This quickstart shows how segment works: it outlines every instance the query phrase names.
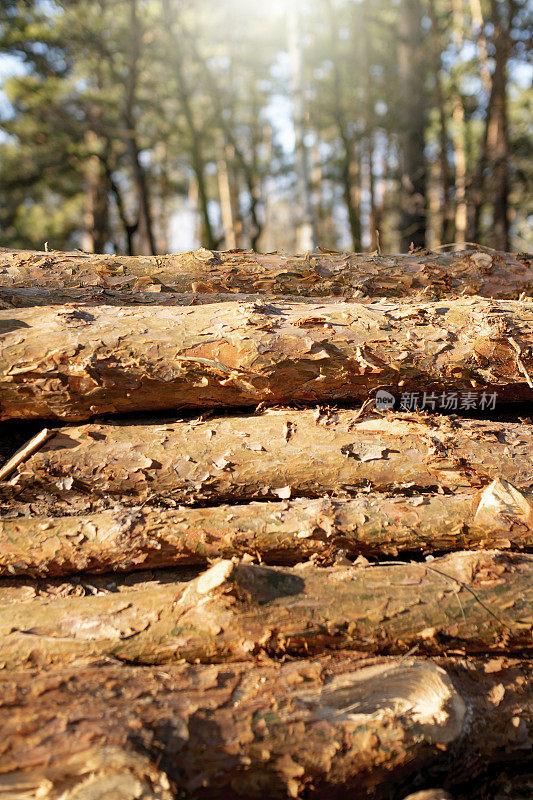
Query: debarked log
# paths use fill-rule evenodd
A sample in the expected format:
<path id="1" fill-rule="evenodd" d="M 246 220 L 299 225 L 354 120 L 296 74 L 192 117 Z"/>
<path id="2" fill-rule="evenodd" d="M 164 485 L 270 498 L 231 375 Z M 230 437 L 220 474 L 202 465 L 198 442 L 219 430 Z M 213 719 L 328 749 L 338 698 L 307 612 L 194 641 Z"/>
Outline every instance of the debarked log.
<path id="1" fill-rule="evenodd" d="M 10 668 L 18 664 L 63 662 L 76 657 L 89 658 L 107 656 L 134 663 L 169 663 L 183 658 L 190 662 L 212 662 L 252 659 L 263 653 L 272 656 L 312 654 L 342 648 L 378 654 L 402 654 L 415 646 L 422 652 L 443 654 L 455 649 L 465 653 L 526 651 L 532 647 L 533 597 L 533 556 L 495 551 L 465 551 L 444 556 L 429 562 L 411 562 L 347 567 L 317 568 L 311 564 L 294 567 L 271 567 L 224 559 L 184 585 L 154 583 L 146 589 L 92 596 L 50 600 L 38 598 L 18 605 L 0 607 L 0 661 Z"/>
<path id="2" fill-rule="evenodd" d="M 72 800 L 109 796 L 119 800 L 165 798 L 169 782 L 175 795 L 195 799 L 317 797 L 328 800 L 335 798 L 390 798 L 391 779 L 396 789 L 410 786 L 422 772 L 449 786 L 484 775 L 491 766 L 499 771 L 519 765 L 531 746 L 532 699 L 531 671 L 527 662 L 497 658 L 485 663 L 472 659 L 358 659 L 343 654 L 283 663 L 214 665 L 169 665 L 159 668 L 106 664 L 82 664 L 45 670 L 0 671 L 1 740 L 0 789 L 4 796 L 18 787 L 28 793 L 14 796 Z M 146 793 L 126 793 L 136 778 Z"/>
<path id="3" fill-rule="evenodd" d="M 533 302 L 475 300 L 379 306 L 357 303 L 304 305 L 297 303 L 222 303 L 193 308 L 100 306 L 92 308 L 69 306 L 0 311 L 0 419 L 54 418 L 84 420 L 98 414 L 188 408 L 275 405 L 287 403 L 306 404 L 365 401 L 379 389 L 394 394 L 398 405 L 415 390 L 428 409 L 450 408 L 446 395 L 455 391 L 458 409 L 470 400 L 470 407 L 486 409 L 498 403 L 533 400 Z"/>
<path id="4" fill-rule="evenodd" d="M 282 410 L 251 414 L 155 424 L 94 424 L 61 428 L 0 487 L 4 505 L 15 498 L 38 507 L 38 514 L 80 513 L 113 505 L 117 501 L 124 505 L 159 504 L 235 503 L 253 499 L 287 500 L 291 497 L 321 497 L 330 492 L 344 497 L 361 489 L 416 495 L 438 491 L 447 495 L 486 488 L 497 476 L 511 483 L 520 494 L 533 492 L 533 429 L 530 425 L 433 415 L 395 413 L 362 415 L 360 411 Z"/>
<path id="5" fill-rule="evenodd" d="M 454 495 L 384 496 L 374 493 L 347 500 L 324 498 L 314 500 L 300 499 L 284 502 L 254 502 L 243 505 L 225 505 L 197 508 L 182 506 L 178 509 L 123 507 L 81 516 L 0 518 L 0 575 L 64 576 L 76 573 L 124 572 L 180 565 L 204 565 L 210 560 L 250 554 L 269 564 L 291 564 L 315 556 L 332 561 L 341 551 L 348 556 L 396 556 L 403 551 L 425 554 L 476 548 L 521 549 L 533 547 L 533 494 L 526 497 L 505 480 L 496 479 L 482 491 Z"/>
<path id="6" fill-rule="evenodd" d="M 0 253 L 0 285 L 25 287 L 38 286 L 57 288 L 100 286 L 105 288 L 143 290 L 147 287 L 182 292 L 220 292 L 235 291 L 253 293 L 303 295 L 358 295 L 403 297 L 430 289 L 444 296 L 455 296 L 461 292 L 489 297 L 517 299 L 521 293 L 533 294 L 533 269 L 530 256 L 475 249 L 449 253 L 427 252 L 384 256 L 347 253 L 324 252 L 297 256 L 236 251 L 220 252 L 203 249 L 181 254 L 139 257 L 54 252 L 14 251 L 2 249 Z"/>

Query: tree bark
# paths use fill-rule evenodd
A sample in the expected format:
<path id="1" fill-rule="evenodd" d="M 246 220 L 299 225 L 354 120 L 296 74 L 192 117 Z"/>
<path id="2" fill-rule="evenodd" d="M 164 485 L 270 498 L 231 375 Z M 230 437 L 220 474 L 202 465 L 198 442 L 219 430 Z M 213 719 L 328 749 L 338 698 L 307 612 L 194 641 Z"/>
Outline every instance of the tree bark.
<path id="1" fill-rule="evenodd" d="M 256 293 L 226 292 L 174 292 L 166 291 L 166 287 L 160 283 L 152 283 L 152 277 L 138 280 L 138 287 L 133 291 L 129 289 L 108 289 L 98 286 L 83 288 L 70 288 L 57 289 L 46 287 L 0 287 L 0 309 L 15 309 L 48 306 L 59 306 L 73 303 L 85 306 L 134 306 L 145 305 L 168 306 L 193 306 L 232 302 L 247 303 L 256 303 L 261 296 Z M 271 294 L 268 300 L 276 302 L 295 302 L 294 296 Z M 299 296 L 297 298 L 298 303 L 316 305 L 318 301 L 316 296 Z M 346 299 L 338 295 L 326 298 L 328 303 L 344 303 Z M 357 302 L 367 303 L 372 302 L 369 298 L 363 298 Z"/>
<path id="2" fill-rule="evenodd" d="M 237 291 L 248 293 L 327 296 L 331 295 L 376 297 L 383 296 L 403 298 L 432 290 L 440 297 L 457 296 L 461 293 L 475 294 L 487 297 L 516 299 L 521 292 L 533 295 L 533 265 L 529 257 L 495 252 L 476 251 L 385 256 L 326 253 L 319 253 L 306 256 L 261 255 L 254 253 L 226 253 L 202 249 L 189 253 L 152 257 L 136 257 L 50 252 L 0 250 L 0 286 L 12 287 L 86 288 L 93 286 L 114 289 L 130 289 L 148 278 L 175 292 L 199 291 L 203 293 Z"/>
<path id="3" fill-rule="evenodd" d="M 29 792 L 50 781 L 48 798 L 78 799 L 80 785 L 100 798 L 106 786 L 123 792 L 109 795 L 124 800 L 185 796 L 194 800 L 203 798 L 274 797 L 366 798 L 370 794 L 378 800 L 389 798 L 391 774 L 396 788 L 410 787 L 422 772 L 451 789 L 457 783 L 482 777 L 491 765 L 500 770 L 518 768 L 530 741 L 526 729 L 531 720 L 531 673 L 527 662 L 502 658 L 488 662 L 452 658 L 435 661 L 390 658 L 359 660 L 343 652 L 332 656 L 280 664 L 168 665 L 164 670 L 107 663 L 0 673 L 0 704 L 7 711 L 3 716 L 0 786 L 6 791 L 24 787 Z M 126 794 L 134 776 L 144 792 Z"/>
<path id="4" fill-rule="evenodd" d="M 59 514 L 99 510 L 118 501 L 127 505 L 160 504 L 236 503 L 250 499 L 277 500 L 293 497 L 322 497 L 329 492 L 346 497 L 364 487 L 401 494 L 458 493 L 484 488 L 497 477 L 509 481 L 522 494 L 532 491 L 531 454 L 533 450 L 533 431 L 529 425 L 441 417 L 402 414 L 361 418 L 358 411 L 323 412 L 308 410 L 284 410 L 248 415 L 154 424 L 94 424 L 62 428 L 27 461 L 19 466 L 7 483 L 1 484 L 1 496 L 32 503 L 38 514 Z"/>
<path id="5" fill-rule="evenodd" d="M 533 548 L 533 494 L 526 496 L 505 481 L 497 478 L 482 491 L 449 495 L 420 495 L 416 497 L 385 497 L 375 494 L 360 495 L 353 500 L 303 499 L 285 503 L 255 502 L 247 504 L 173 510 L 134 507 L 114 509 L 82 516 L 7 518 L 0 519 L 0 575 L 62 576 L 77 573 L 125 572 L 181 565 L 206 565 L 209 560 L 251 554 L 270 564 L 291 564 L 312 557 L 332 562 L 338 555 L 379 557 L 396 556 L 401 552 L 425 554 L 472 548 Z"/>
<path id="6" fill-rule="evenodd" d="M 407 562 L 351 567 L 318 568 L 312 565 L 291 568 L 262 566 L 224 559 L 185 585 L 154 583 L 145 589 L 53 600 L 38 598 L 25 603 L 0 607 L 0 660 L 9 668 L 30 663 L 61 663 L 77 658 L 113 657 L 129 663 L 160 664 L 181 660 L 206 663 L 253 659 L 262 653 L 275 657 L 314 654 L 339 647 L 377 654 L 403 654 L 415 646 L 421 653 L 444 654 L 457 649 L 463 653 L 524 652 L 532 648 L 533 600 L 533 556 L 498 551 L 453 553 L 427 563 Z"/>
<path id="7" fill-rule="evenodd" d="M 363 305 L 316 304 L 228 303 L 186 309 L 163 307 L 116 308 L 108 306 L 79 309 L 70 306 L 19 310 L 14 320 L 10 310 L 0 312 L 0 329 L 3 333 L 3 348 L 0 358 L 0 419 L 29 418 L 84 420 L 98 414 L 186 408 L 245 406 L 351 401 L 365 401 L 379 389 L 391 391 L 399 398 L 414 392 L 432 398 L 433 410 L 438 408 L 439 396 L 453 391 L 485 398 L 496 392 L 499 403 L 533 400 L 533 303 L 466 299 L 440 303 Z"/>

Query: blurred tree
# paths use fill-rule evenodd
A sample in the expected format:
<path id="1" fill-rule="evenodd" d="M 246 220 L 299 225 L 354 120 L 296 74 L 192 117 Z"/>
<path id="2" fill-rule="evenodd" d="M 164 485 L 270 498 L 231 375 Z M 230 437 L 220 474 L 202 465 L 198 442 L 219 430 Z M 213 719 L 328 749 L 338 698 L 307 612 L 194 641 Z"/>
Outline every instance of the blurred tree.
<path id="1" fill-rule="evenodd" d="M 529 14 L 527 0 L 322 0 L 300 0 L 287 38 L 286 4 L 279 0 L 264 5 L 256 0 L 18 0 L 4 0 L 0 7 L 0 52 L 17 66 L 0 93 L 0 244 L 39 248 L 43 246 L 153 254 L 195 236 L 192 215 L 198 220 L 197 242 L 209 247 L 297 248 L 297 230 L 304 228 L 324 246 L 394 250 L 475 240 L 493 247 L 526 249 L 531 243 L 529 183 L 532 173 L 527 73 Z"/>

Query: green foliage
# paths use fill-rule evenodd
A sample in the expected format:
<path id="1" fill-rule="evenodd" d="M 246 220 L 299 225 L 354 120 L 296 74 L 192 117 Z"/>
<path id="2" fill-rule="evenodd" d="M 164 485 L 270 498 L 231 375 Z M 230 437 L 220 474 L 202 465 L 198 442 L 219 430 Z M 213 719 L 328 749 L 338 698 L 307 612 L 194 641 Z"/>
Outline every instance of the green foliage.
<path id="1" fill-rule="evenodd" d="M 198 240 L 210 246 L 295 247 L 291 231 L 300 198 L 291 143 L 291 79 L 284 3 L 235 0 L 4 0 L 0 9 L 0 51 L 24 66 L 24 73 L 5 78 L 0 116 L 0 245 L 41 248 L 46 240 L 54 247 L 143 252 L 169 249 L 169 229 L 183 207 L 195 214 Z M 457 209 L 461 202 L 458 147 L 464 146 L 466 199 L 470 228 L 482 243 L 501 246 L 493 226 L 499 212 L 492 199 L 505 174 L 510 186 L 505 198 L 512 245 L 522 250 L 531 245 L 527 186 L 531 180 L 529 94 L 523 78 L 527 53 L 525 3 L 494 0 L 451 5 L 443 0 L 411 0 L 421 11 L 419 63 L 426 94 L 421 119 L 405 120 L 405 89 L 398 58 L 402 4 L 395 0 L 299 0 L 305 72 L 306 137 L 311 165 L 309 180 L 320 245 L 399 248 L 406 184 L 427 167 L 425 238 L 428 245 L 445 244 L 459 235 Z M 496 126 L 490 85 L 483 85 L 480 74 L 492 80 L 505 34 L 507 135 L 496 144 L 508 167 L 502 172 L 487 134 L 489 124 Z M 425 144 L 416 163 L 405 167 L 406 125 L 423 129 Z"/>

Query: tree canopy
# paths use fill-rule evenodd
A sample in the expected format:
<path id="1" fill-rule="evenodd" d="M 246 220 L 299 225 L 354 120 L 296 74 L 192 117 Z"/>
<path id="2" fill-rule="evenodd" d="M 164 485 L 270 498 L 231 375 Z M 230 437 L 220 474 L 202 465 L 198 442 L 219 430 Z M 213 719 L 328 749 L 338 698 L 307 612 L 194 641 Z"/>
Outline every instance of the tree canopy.
<path id="1" fill-rule="evenodd" d="M 526 250 L 532 243 L 528 223 L 532 210 L 527 188 L 531 178 L 528 66 L 528 4 L 523 0 L 298 0 L 290 3 L 231 0 L 4 0 L 0 12 L 0 63 L 19 67 L 4 74 L 0 121 L 0 245 L 41 249 L 47 241 L 52 248 L 136 254 L 152 254 L 199 244 L 212 249 L 253 248 L 257 250 L 331 248 L 390 252 L 473 241 L 498 249 Z"/>

